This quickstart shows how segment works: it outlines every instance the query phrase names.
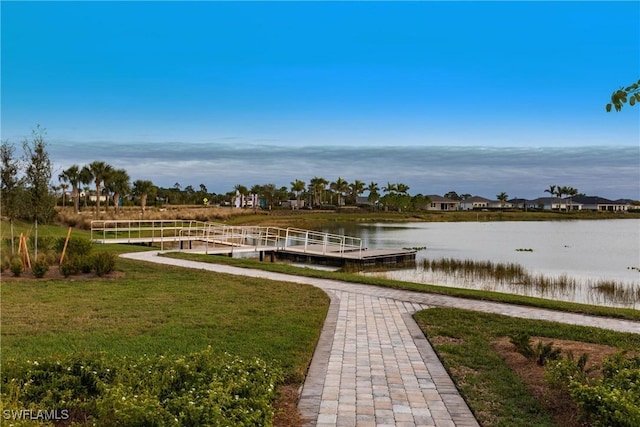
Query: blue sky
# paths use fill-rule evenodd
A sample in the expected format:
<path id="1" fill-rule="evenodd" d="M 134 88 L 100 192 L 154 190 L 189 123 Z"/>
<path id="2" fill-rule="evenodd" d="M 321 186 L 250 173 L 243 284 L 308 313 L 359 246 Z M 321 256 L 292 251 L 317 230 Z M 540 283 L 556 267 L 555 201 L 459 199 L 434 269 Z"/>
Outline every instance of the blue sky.
<path id="1" fill-rule="evenodd" d="M 504 190 L 511 196 L 538 197 L 549 184 L 569 185 L 589 194 L 640 199 L 640 116 L 638 106 L 607 114 L 603 108 L 613 90 L 640 79 L 640 2 L 179 2 L 2 2 L 2 139 L 20 143 L 38 123 L 47 129 L 48 147 L 57 170 L 99 159 L 128 171 L 133 179 L 149 179 L 161 186 L 205 184 L 210 191 L 227 192 L 236 184 L 288 184 L 295 179 L 307 181 L 314 176 L 336 179 L 408 183 L 411 193 L 440 194 L 451 190 L 493 197 Z"/>

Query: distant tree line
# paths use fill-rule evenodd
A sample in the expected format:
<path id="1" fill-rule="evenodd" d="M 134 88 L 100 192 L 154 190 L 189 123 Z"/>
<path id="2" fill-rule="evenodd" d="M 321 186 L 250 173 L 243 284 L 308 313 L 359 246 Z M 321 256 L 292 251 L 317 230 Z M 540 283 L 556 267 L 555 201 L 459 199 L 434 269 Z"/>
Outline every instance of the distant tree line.
<path id="1" fill-rule="evenodd" d="M 224 194 L 211 193 L 203 183 L 197 189 L 190 185 L 183 187 L 178 181 L 170 188 L 158 187 L 148 180 L 137 180 L 132 183 L 127 171 L 97 160 L 85 165 L 73 165 L 58 174 L 59 185 L 51 185 L 52 165 L 47 152 L 45 139 L 46 131 L 38 126 L 32 133 L 31 139 L 25 139 L 22 144 L 24 154 L 17 158 L 15 146 L 8 141 L 3 141 L 0 148 L 1 177 L 0 214 L 9 219 L 37 220 L 43 223 L 51 222 L 56 214 L 55 205 L 72 203 L 75 214 L 88 208 L 100 212 L 104 200 L 104 209 L 118 213 L 121 205 L 139 205 L 144 214 L 147 205 L 234 205 L 236 200 L 246 201 L 242 207 L 259 208 L 255 203 L 249 203 L 257 198 L 261 207 L 271 210 L 293 200 L 292 207 L 329 208 L 364 205 L 376 209 L 399 211 L 427 209 L 431 203 L 430 197 L 421 194 L 409 195 L 409 185 L 400 182 L 396 183 L 388 182 L 381 187 L 373 181 L 368 184 L 360 180 L 350 182 L 340 176 L 333 181 L 315 175 L 308 183 L 299 179 L 290 182 L 290 186 L 278 186 L 272 183 L 254 185 L 250 187 L 240 184 Z M 559 198 L 564 196 L 575 197 L 579 193 L 572 187 L 552 185 L 544 191 Z M 464 201 L 472 196 L 467 193 L 459 194 L 453 190 L 443 196 L 454 201 Z M 505 191 L 495 195 L 504 207 L 509 197 Z M 366 191 L 367 197 L 362 196 Z"/>

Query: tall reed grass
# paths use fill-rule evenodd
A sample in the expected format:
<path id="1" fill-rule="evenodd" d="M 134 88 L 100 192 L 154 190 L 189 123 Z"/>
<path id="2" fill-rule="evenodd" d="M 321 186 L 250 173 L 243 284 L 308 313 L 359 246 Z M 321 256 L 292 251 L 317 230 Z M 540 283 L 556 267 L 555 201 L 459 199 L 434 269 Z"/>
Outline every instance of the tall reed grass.
<path id="1" fill-rule="evenodd" d="M 502 285 L 520 286 L 536 289 L 539 293 L 543 294 L 549 291 L 566 290 L 572 291 L 581 286 L 585 286 L 589 289 L 597 292 L 608 301 L 616 303 L 633 304 L 640 302 L 640 287 L 632 284 L 619 283 L 611 280 L 589 280 L 582 284 L 578 279 L 570 277 L 565 274 L 555 277 L 550 277 L 539 274 L 535 275 L 529 273 L 521 265 L 514 263 L 496 263 L 489 261 L 460 260 L 451 258 L 443 258 L 439 259 L 423 259 L 421 266 L 426 271 L 443 273 L 457 279 L 467 282 L 492 282 Z"/>
<path id="2" fill-rule="evenodd" d="M 147 208 L 143 214 L 139 207 L 122 207 L 119 212 L 114 212 L 111 206 L 107 211 L 103 210 L 99 213 L 95 213 L 95 208 L 91 207 L 86 208 L 77 214 L 74 213 L 72 208 L 58 208 L 57 222 L 64 225 L 82 229 L 89 230 L 91 226 L 91 221 L 96 220 L 176 220 L 174 219 L 219 222 L 223 222 L 233 217 L 245 215 L 251 215 L 255 212 L 250 209 L 235 209 L 223 207 L 195 206 L 170 206 L 172 207 L 159 208 L 155 207 Z"/>

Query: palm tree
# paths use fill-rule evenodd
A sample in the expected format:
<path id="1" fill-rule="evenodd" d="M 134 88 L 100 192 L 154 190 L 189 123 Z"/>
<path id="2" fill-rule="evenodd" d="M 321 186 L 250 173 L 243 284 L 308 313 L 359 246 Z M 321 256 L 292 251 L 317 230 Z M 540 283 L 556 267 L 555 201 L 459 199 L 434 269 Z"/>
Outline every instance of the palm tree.
<path id="1" fill-rule="evenodd" d="M 555 185 L 550 185 L 549 188 L 544 190 L 544 192 L 546 192 L 550 193 L 551 196 L 557 196 L 557 186 Z M 550 210 L 553 210 L 553 201 L 551 201 L 550 204 Z"/>
<path id="2" fill-rule="evenodd" d="M 315 206 L 321 206 L 323 201 L 325 190 L 326 192 L 326 187 L 329 183 L 327 180 L 321 177 L 315 177 L 310 180 L 309 189 L 313 192 L 314 202 L 313 202 Z"/>
<path id="3" fill-rule="evenodd" d="M 61 183 L 60 186 L 60 188 L 62 192 L 62 199 L 63 207 L 66 207 L 66 194 L 67 190 L 69 187 L 69 185 L 65 183 Z"/>
<path id="4" fill-rule="evenodd" d="M 85 194 L 84 201 L 84 208 L 86 208 L 90 190 L 90 187 L 88 187 L 88 184 L 92 183 L 93 179 L 93 174 L 89 166 L 84 165 L 80 171 L 79 176 L 79 183 L 83 184 L 83 189 Z"/>
<path id="5" fill-rule="evenodd" d="M 508 194 L 504 192 L 502 192 L 496 196 L 497 200 L 501 202 L 501 207 L 502 205 L 503 209 L 506 202 L 508 199 Z"/>
<path id="6" fill-rule="evenodd" d="M 569 200 L 571 206 L 572 199 L 570 198 L 578 194 L 578 190 L 572 187 L 564 186 L 557 188 L 556 193 L 560 199 L 562 195 L 566 195 L 570 196 Z"/>
<path id="7" fill-rule="evenodd" d="M 397 191 L 397 187 L 396 184 L 390 183 L 388 181 L 387 185 L 382 188 L 382 190 L 386 193 L 393 193 Z"/>
<path id="8" fill-rule="evenodd" d="M 395 183 L 395 187 L 397 191 L 397 192 L 403 195 L 407 195 L 410 188 L 408 185 L 401 183 L 397 183 L 396 185 Z"/>
<path id="9" fill-rule="evenodd" d="M 145 180 L 136 180 L 133 184 L 133 194 L 139 197 L 143 216 L 146 208 L 147 199 L 149 195 L 153 194 L 156 188 L 151 181 Z"/>
<path id="10" fill-rule="evenodd" d="M 566 194 L 569 196 L 569 210 L 572 210 L 572 205 L 573 207 L 572 201 L 573 197 L 574 197 L 579 194 L 578 189 L 572 187 L 568 187 L 567 190 Z"/>
<path id="11" fill-rule="evenodd" d="M 372 181 L 367 187 L 369 194 L 367 198 L 370 203 L 374 205 L 378 203 L 380 197 L 379 192 L 379 188 L 377 183 Z"/>
<path id="12" fill-rule="evenodd" d="M 107 185 L 110 191 L 113 192 L 114 208 L 115 213 L 119 212 L 119 205 L 120 197 L 125 195 L 129 192 L 130 188 L 130 178 L 126 170 L 122 169 L 117 169 L 112 173 L 111 178 Z"/>
<path id="13" fill-rule="evenodd" d="M 348 189 L 350 196 L 352 199 L 354 204 L 357 204 L 358 196 L 359 196 L 363 193 L 365 189 L 365 183 L 359 180 L 355 180 L 354 182 L 348 185 Z"/>
<path id="14" fill-rule="evenodd" d="M 58 189 L 59 191 L 61 187 L 60 186 L 52 185 L 51 188 L 54 194 L 55 205 L 57 206 L 58 200 Z"/>
<path id="15" fill-rule="evenodd" d="M 300 207 L 300 193 L 304 191 L 306 187 L 306 183 L 303 181 L 296 179 L 295 181 L 291 182 L 291 190 L 295 193 L 297 202 L 296 206 L 298 210 Z"/>
<path id="16" fill-rule="evenodd" d="M 342 199 L 348 189 L 348 182 L 344 179 L 340 177 L 338 177 L 338 179 L 330 184 L 330 188 L 338 195 L 338 206 L 342 206 Z"/>
<path id="17" fill-rule="evenodd" d="M 82 182 L 81 179 L 81 171 L 78 165 L 74 164 L 67 169 L 63 171 L 58 177 L 59 180 L 70 184 L 72 188 L 72 197 L 74 204 L 74 212 L 76 215 L 79 211 L 79 187 Z"/>
<path id="18" fill-rule="evenodd" d="M 113 170 L 113 167 L 109 165 L 102 161 L 95 161 L 88 165 L 90 171 L 96 188 L 96 195 L 97 199 L 96 210 L 99 214 L 100 210 L 100 204 L 102 185 L 109 177 Z"/>
<path id="19" fill-rule="evenodd" d="M 265 201 L 270 210 L 272 209 L 275 199 L 277 195 L 277 189 L 275 184 L 271 183 L 262 186 L 263 196 L 264 194 L 265 200 Z"/>

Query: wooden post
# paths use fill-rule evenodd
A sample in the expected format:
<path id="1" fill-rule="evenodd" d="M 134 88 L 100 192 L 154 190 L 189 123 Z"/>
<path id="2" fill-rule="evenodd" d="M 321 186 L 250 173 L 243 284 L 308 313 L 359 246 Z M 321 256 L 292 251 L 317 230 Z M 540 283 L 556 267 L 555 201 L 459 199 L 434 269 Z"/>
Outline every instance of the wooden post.
<path id="1" fill-rule="evenodd" d="M 62 264 L 65 256 L 68 245 L 69 239 L 70 241 L 70 236 L 72 231 L 72 227 L 69 227 L 68 232 L 66 237 L 65 242 L 61 256 L 59 264 L 60 265 Z"/>
<path id="2" fill-rule="evenodd" d="M 23 265 L 26 270 L 27 266 L 30 270 L 31 269 L 31 265 L 27 244 L 26 238 L 21 232 L 20 241 L 20 246 L 19 253 L 22 253 L 21 254 Z"/>

